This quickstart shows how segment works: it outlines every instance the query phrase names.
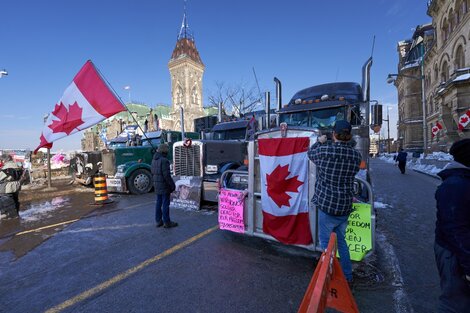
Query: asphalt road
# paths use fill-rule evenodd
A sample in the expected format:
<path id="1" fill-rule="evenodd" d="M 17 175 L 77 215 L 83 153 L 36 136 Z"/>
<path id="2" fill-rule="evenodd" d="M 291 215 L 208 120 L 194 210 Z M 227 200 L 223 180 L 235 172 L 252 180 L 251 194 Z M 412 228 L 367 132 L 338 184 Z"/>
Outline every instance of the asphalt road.
<path id="1" fill-rule="evenodd" d="M 440 181 L 433 177 L 407 169 L 406 174 L 402 175 L 396 166 L 377 159 L 372 159 L 371 166 L 371 173 L 376 202 L 386 204 L 381 208 L 377 208 L 377 238 L 378 246 L 375 265 L 379 268 L 379 272 L 384 276 L 384 282 L 375 286 L 375 291 L 370 290 L 369 293 L 378 292 L 377 298 L 384 293 L 394 298 L 393 308 L 387 308 L 385 312 L 436 312 L 439 293 L 439 279 L 433 252 L 435 221 L 435 204 L 434 193 Z M 381 312 L 372 297 L 362 295 L 358 297 L 358 305 L 363 308 L 364 312 Z"/>
<path id="2" fill-rule="evenodd" d="M 313 273 L 317 256 L 305 251 L 235 234 L 217 229 L 217 213 L 212 210 L 191 211 L 171 210 L 172 218 L 181 225 L 172 229 L 155 228 L 154 219 L 154 201 L 152 193 L 141 196 L 124 196 L 116 198 L 115 203 L 97 209 L 73 222 L 39 231 L 0 240 L 0 247 L 30 238 L 38 240 L 37 245 L 19 256 L 10 250 L 0 253 L 0 312 L 296 312 Z M 402 176 L 396 167 L 380 160 L 373 160 L 371 168 L 376 201 L 387 204 L 377 210 L 377 252 L 364 262 L 354 264 L 356 284 L 354 295 L 361 312 L 435 312 L 439 288 L 432 249 L 435 214 L 434 191 L 440 181 L 414 171 Z M 91 201 L 93 195 L 77 195 L 82 200 L 71 200 L 71 208 Z M 84 214 L 90 209 L 84 206 Z"/>

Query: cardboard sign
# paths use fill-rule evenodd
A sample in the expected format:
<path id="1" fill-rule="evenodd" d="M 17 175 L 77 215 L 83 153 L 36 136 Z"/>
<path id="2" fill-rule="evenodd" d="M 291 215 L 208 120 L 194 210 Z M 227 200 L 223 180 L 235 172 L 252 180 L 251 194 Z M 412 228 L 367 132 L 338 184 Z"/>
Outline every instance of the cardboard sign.
<path id="1" fill-rule="evenodd" d="M 218 217 L 219 225 L 220 229 L 228 230 L 239 233 L 245 233 L 244 216 L 244 202 L 245 194 L 241 191 L 221 189 L 219 196 L 219 206 Z"/>
<path id="2" fill-rule="evenodd" d="M 202 177 L 190 176 L 174 176 L 173 179 L 175 182 L 176 187 L 175 191 L 171 194 L 170 199 L 170 207 L 175 208 L 190 210 L 199 210 L 200 208 L 201 195 Z"/>
<path id="3" fill-rule="evenodd" d="M 354 210 L 350 215 L 348 221 L 345 238 L 349 248 L 350 255 L 350 259 L 356 261 L 361 261 L 372 248 L 372 234 L 371 211 L 371 205 L 367 203 L 353 203 Z"/>

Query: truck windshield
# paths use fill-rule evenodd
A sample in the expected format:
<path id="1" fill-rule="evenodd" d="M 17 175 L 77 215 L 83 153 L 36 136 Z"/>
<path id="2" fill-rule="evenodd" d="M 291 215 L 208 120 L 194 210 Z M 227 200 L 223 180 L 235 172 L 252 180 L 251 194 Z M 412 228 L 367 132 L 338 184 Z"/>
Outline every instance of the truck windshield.
<path id="1" fill-rule="evenodd" d="M 215 131 L 213 134 L 213 139 L 216 140 L 235 140 L 239 139 L 241 140 L 245 139 L 246 133 L 246 128 L 241 128 L 239 129 L 233 129 L 221 131 Z"/>
<path id="2" fill-rule="evenodd" d="M 336 107 L 338 108 L 333 108 L 318 110 L 307 111 L 290 113 L 285 113 L 280 115 L 280 122 L 285 122 L 289 126 L 300 126 L 316 128 L 328 128 L 333 126 L 336 120 L 342 120 L 346 118 L 346 107 Z"/>
<path id="3" fill-rule="evenodd" d="M 148 139 L 143 139 L 142 142 L 142 146 L 148 146 L 152 145 L 156 147 L 157 146 L 161 143 L 161 138 L 152 138 Z"/>

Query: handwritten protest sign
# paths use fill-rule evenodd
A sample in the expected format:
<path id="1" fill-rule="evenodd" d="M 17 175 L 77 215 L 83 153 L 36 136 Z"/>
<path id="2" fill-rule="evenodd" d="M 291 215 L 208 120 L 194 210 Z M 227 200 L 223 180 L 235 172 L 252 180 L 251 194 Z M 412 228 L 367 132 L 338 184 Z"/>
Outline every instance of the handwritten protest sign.
<path id="1" fill-rule="evenodd" d="M 348 245 L 350 254 L 350 259 L 356 261 L 361 261 L 372 248 L 372 234 L 371 211 L 371 205 L 367 203 L 354 203 L 353 205 L 354 211 L 349 215 L 348 225 L 346 232 L 346 241 Z"/>
<path id="2" fill-rule="evenodd" d="M 219 206 L 218 217 L 219 225 L 220 229 L 228 230 L 239 233 L 244 233 L 245 229 L 243 214 L 244 204 L 244 195 L 243 191 L 239 191 L 231 190 L 221 189 L 219 197 Z"/>

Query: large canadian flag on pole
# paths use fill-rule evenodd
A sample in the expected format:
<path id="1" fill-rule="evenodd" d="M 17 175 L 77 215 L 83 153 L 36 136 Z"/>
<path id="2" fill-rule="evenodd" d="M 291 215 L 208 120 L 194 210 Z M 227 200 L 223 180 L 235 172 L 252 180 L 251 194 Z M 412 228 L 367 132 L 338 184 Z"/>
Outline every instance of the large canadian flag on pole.
<path id="1" fill-rule="evenodd" d="M 263 232 L 269 234 L 281 242 L 288 244 L 301 244 L 306 245 L 312 242 L 309 219 L 308 178 L 308 158 L 307 154 L 309 143 L 309 137 L 301 137 L 297 138 L 276 138 L 258 139 L 261 176 L 261 186 L 263 218 Z"/>
<path id="2" fill-rule="evenodd" d="M 67 88 L 52 112 L 48 117 L 45 123 L 40 139 L 40 143 L 33 153 L 36 153 L 41 147 L 51 148 L 54 141 L 90 127 L 126 109 L 122 103 L 111 90 L 102 78 L 91 61 L 89 59 L 75 77 L 72 82 Z"/>

